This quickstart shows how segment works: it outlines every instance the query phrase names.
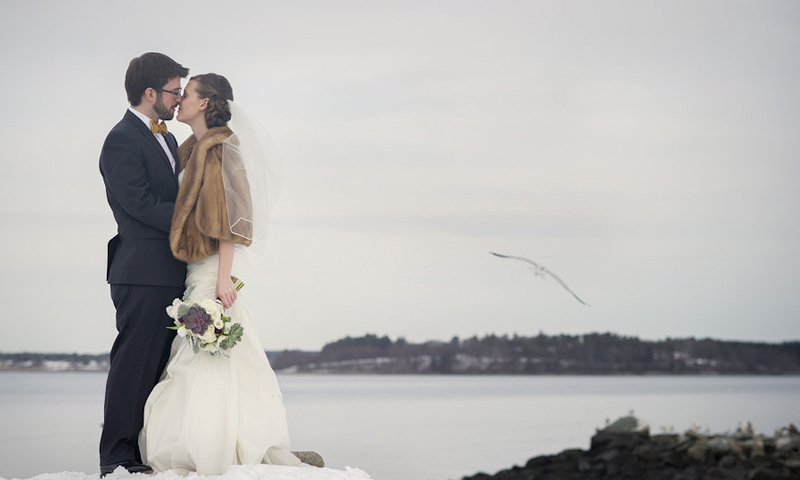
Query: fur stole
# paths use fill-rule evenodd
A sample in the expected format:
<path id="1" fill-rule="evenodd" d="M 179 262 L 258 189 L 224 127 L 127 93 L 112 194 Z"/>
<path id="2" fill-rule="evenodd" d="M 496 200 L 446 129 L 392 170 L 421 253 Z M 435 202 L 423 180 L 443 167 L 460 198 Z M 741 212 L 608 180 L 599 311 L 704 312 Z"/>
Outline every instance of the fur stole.
<path id="1" fill-rule="evenodd" d="M 252 241 L 231 233 L 228 219 L 222 175 L 222 144 L 233 132 L 226 126 L 210 128 L 198 141 L 192 134 L 178 149 L 178 169 L 184 172 L 175 205 L 169 237 L 171 250 L 176 258 L 185 262 L 195 262 L 219 252 L 219 240 L 226 240 L 247 245 Z"/>

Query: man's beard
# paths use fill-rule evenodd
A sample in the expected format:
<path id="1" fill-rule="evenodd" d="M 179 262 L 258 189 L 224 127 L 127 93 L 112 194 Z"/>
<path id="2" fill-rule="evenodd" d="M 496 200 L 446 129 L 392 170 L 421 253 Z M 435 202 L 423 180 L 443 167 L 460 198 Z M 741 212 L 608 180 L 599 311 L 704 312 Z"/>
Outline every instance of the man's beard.
<path id="1" fill-rule="evenodd" d="M 163 102 L 162 94 L 159 94 L 158 98 L 156 102 L 153 107 L 155 112 L 158 114 L 160 120 L 173 120 L 174 113 L 169 110 Z"/>

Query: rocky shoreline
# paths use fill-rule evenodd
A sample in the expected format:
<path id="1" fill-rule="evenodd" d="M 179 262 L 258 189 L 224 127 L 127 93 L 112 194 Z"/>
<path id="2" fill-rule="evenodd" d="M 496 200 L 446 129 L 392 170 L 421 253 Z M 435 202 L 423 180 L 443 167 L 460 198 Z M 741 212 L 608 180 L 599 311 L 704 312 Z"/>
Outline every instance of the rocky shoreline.
<path id="1" fill-rule="evenodd" d="M 592 436 L 590 450 L 571 449 L 558 454 L 532 458 L 523 466 L 516 466 L 493 474 L 477 473 L 462 480 L 581 480 L 608 479 L 633 480 L 753 480 L 800 479 L 800 433 L 794 424 L 777 430 L 773 436 L 766 436 L 754 431 L 748 421 L 732 433 L 710 435 L 693 429 L 681 434 L 660 434 L 651 436 L 646 422 L 631 416 L 621 418 Z"/>

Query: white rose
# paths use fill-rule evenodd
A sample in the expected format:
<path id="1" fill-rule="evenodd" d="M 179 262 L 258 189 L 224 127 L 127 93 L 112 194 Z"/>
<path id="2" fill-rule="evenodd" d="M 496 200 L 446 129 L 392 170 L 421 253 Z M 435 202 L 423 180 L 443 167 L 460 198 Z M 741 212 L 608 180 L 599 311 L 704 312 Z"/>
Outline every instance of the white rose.
<path id="1" fill-rule="evenodd" d="M 199 302 L 201 307 L 211 316 L 212 320 L 218 320 L 221 316 L 223 306 L 215 300 L 208 299 L 204 299 Z"/>
<path id="2" fill-rule="evenodd" d="M 214 327 L 213 325 L 210 325 L 202 337 L 201 335 L 200 339 L 205 343 L 212 343 L 216 341 L 216 336 L 215 332 Z"/>
<path id="3" fill-rule="evenodd" d="M 170 306 L 166 307 L 166 311 L 168 315 L 172 318 L 177 320 L 177 312 L 178 308 L 182 302 L 180 298 L 176 298 Z"/>
<path id="4" fill-rule="evenodd" d="M 177 331 L 177 335 L 181 337 L 186 337 L 187 333 L 187 331 L 186 327 L 182 325 Z"/>

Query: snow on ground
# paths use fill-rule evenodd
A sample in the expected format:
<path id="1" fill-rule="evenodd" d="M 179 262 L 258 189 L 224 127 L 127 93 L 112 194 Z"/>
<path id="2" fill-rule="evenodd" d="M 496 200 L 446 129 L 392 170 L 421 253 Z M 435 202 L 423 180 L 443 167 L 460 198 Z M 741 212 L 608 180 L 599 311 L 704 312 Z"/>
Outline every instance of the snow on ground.
<path id="1" fill-rule="evenodd" d="M 191 473 L 185 476 L 170 471 L 151 475 L 131 474 L 120 468 L 105 477 L 104 480 L 121 480 L 125 479 L 146 480 L 371 480 L 370 476 L 365 472 L 357 468 L 347 467 L 343 470 L 327 468 L 320 468 L 303 465 L 297 467 L 268 465 L 232 465 L 225 474 L 208 476 Z M 59 473 L 47 473 L 34 476 L 27 480 L 99 480 L 99 473 L 88 474 L 77 472 L 61 472 Z"/>

